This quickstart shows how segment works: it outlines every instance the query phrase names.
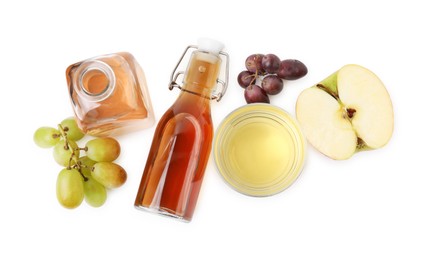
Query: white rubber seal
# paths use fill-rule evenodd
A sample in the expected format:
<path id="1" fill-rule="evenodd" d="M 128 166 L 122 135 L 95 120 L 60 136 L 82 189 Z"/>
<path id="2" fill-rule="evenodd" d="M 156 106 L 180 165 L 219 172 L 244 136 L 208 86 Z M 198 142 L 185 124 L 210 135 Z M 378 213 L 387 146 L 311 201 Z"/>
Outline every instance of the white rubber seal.
<path id="1" fill-rule="evenodd" d="M 224 49 L 224 44 L 216 40 L 207 38 L 199 38 L 198 41 L 198 48 L 199 50 L 209 52 L 214 54 L 217 55 Z"/>

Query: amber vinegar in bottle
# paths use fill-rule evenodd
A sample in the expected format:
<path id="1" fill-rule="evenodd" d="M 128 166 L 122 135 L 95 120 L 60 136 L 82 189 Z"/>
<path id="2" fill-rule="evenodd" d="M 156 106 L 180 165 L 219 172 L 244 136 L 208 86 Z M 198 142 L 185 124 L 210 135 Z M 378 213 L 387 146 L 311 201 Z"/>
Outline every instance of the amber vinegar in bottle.
<path id="1" fill-rule="evenodd" d="M 67 68 L 66 73 L 69 94 L 76 120 L 80 129 L 86 134 L 96 136 L 120 135 L 152 126 L 154 123 L 154 115 L 145 77 L 141 67 L 132 54 L 125 52 L 121 52 L 94 57 L 71 65 Z"/>
<path id="2" fill-rule="evenodd" d="M 179 96 L 172 106 L 164 113 L 156 128 L 153 140 L 135 202 L 137 208 L 177 218 L 186 221 L 190 221 L 193 215 L 211 149 L 213 136 L 213 126 L 211 116 L 210 101 L 220 73 L 221 60 L 220 55 L 223 44 L 210 40 L 203 40 L 203 44 L 199 44 L 198 49 L 192 53 L 184 78 Z"/>

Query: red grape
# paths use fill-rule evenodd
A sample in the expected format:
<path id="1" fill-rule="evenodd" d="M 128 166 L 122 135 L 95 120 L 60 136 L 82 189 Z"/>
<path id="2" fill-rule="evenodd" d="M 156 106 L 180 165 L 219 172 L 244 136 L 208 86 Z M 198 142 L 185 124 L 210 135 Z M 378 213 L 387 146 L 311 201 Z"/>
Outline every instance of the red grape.
<path id="1" fill-rule="evenodd" d="M 274 74 L 279 70 L 280 62 L 280 61 L 279 57 L 273 54 L 266 54 L 262 59 L 262 67 L 267 73 Z"/>
<path id="2" fill-rule="evenodd" d="M 262 67 L 262 60 L 264 56 L 263 54 L 253 54 L 249 56 L 248 56 L 245 62 L 245 65 L 248 71 L 252 73 L 256 73 L 260 75 L 263 75 L 265 72 Z"/>
<path id="3" fill-rule="evenodd" d="M 257 85 L 251 85 L 246 88 L 245 87 L 244 96 L 248 104 L 253 103 L 258 103 L 256 102 L 265 103 L 270 103 L 269 98 L 267 94 L 264 89 L 263 89 Z"/>
<path id="4" fill-rule="evenodd" d="M 298 79 L 306 75 L 308 71 L 307 68 L 301 61 L 293 59 L 287 59 L 289 60 L 285 60 L 281 61 L 277 74 L 280 78 L 288 80 L 293 80 Z"/>
<path id="5" fill-rule="evenodd" d="M 262 81 L 262 87 L 268 95 L 275 95 L 281 92 L 283 88 L 283 84 L 284 86 L 282 79 L 275 75 L 269 75 L 265 77 L 264 77 Z"/>
<path id="6" fill-rule="evenodd" d="M 241 72 L 240 72 L 237 78 L 237 80 L 239 84 L 242 88 L 246 88 L 247 87 L 251 84 L 255 82 L 255 75 L 252 73 L 248 71 L 243 71 Z"/>

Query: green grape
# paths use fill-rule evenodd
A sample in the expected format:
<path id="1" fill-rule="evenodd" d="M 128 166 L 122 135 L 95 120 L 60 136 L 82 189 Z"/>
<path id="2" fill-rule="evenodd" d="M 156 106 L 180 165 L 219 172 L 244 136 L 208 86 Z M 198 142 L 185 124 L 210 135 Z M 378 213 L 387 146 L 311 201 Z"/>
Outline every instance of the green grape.
<path id="1" fill-rule="evenodd" d="M 91 206 L 95 207 L 99 207 L 101 206 L 105 203 L 107 196 L 106 188 L 101 184 L 95 180 L 94 180 L 90 175 L 84 183 L 84 189 L 85 199 L 87 203 Z"/>
<path id="2" fill-rule="evenodd" d="M 80 150 L 76 150 L 78 149 L 76 142 L 72 141 L 68 141 L 69 144 L 74 151 L 74 156 L 72 156 L 72 152 L 71 149 L 67 148 L 65 142 L 58 142 L 55 146 L 53 150 L 53 156 L 56 162 L 62 166 L 66 167 L 70 166 L 70 159 L 72 158 L 76 160 L 80 159 L 79 158 Z"/>
<path id="3" fill-rule="evenodd" d="M 96 162 L 90 159 L 86 156 L 83 156 L 79 158 L 79 161 L 82 166 L 81 171 L 86 177 L 92 176 L 91 175 L 91 170 L 94 165 Z"/>
<path id="4" fill-rule="evenodd" d="M 109 137 L 105 137 L 103 138 L 98 138 L 88 141 L 85 148 L 86 154 L 89 158 L 97 162 L 111 162 L 118 158 L 121 149 L 118 141 L 113 138 Z"/>
<path id="5" fill-rule="evenodd" d="M 109 162 L 97 162 L 94 166 L 92 170 L 92 177 L 97 181 L 107 188 L 115 188 L 119 187 L 124 184 L 127 178 L 126 171 L 122 167 L 117 164 Z"/>
<path id="6" fill-rule="evenodd" d="M 73 117 L 71 117 L 64 119 L 61 123 L 62 127 L 69 129 L 66 131 L 68 140 L 78 141 L 84 137 L 84 134 L 80 129 L 77 124 L 77 123 Z"/>
<path id="7" fill-rule="evenodd" d="M 79 172 L 75 169 L 62 169 L 58 175 L 57 179 L 56 190 L 57 198 L 60 204 L 66 208 L 71 209 L 78 207 L 82 202 L 84 198 L 84 187 L 83 178 Z"/>
<path id="8" fill-rule="evenodd" d="M 39 147 L 43 148 L 47 148 L 52 147 L 58 143 L 60 139 L 60 133 L 57 129 L 50 127 L 39 127 L 35 132 L 33 137 L 34 141 Z"/>

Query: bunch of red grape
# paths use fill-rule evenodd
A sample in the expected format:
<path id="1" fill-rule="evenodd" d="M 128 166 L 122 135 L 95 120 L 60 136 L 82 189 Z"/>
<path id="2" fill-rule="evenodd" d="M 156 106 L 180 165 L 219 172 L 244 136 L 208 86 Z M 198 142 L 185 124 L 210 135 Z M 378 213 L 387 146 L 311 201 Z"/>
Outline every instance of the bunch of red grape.
<path id="1" fill-rule="evenodd" d="M 247 70 L 242 71 L 238 76 L 237 79 L 240 86 L 245 89 L 244 96 L 247 103 L 253 103 L 258 102 L 269 103 L 270 101 L 268 95 L 275 95 L 281 92 L 284 85 L 283 80 L 296 80 L 306 75 L 308 71 L 306 66 L 301 61 L 294 59 L 290 59 L 282 60 L 277 56 L 273 54 L 269 54 L 265 55 L 261 54 L 253 54 L 248 56 L 245 62 L 245 66 Z M 261 84 L 257 84 L 259 80 Z"/>

